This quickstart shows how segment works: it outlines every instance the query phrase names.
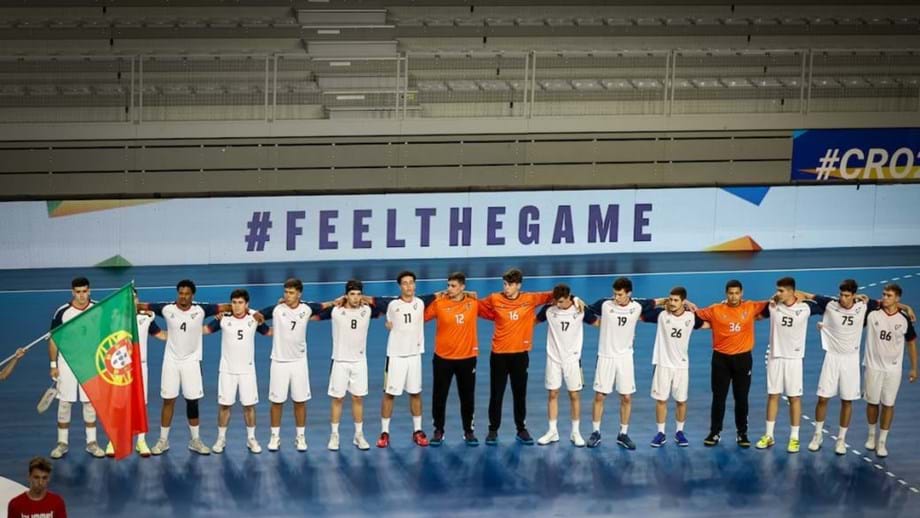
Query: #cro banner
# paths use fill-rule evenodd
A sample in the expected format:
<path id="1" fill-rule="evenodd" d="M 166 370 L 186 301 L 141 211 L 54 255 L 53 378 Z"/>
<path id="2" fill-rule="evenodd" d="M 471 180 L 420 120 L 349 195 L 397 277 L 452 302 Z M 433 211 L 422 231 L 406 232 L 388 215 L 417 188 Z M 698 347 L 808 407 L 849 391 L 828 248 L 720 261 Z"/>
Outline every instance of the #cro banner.
<path id="1" fill-rule="evenodd" d="M 897 128 L 893 129 L 865 129 L 801 130 L 794 132 L 791 179 L 797 181 L 907 181 L 920 179 L 920 128 Z"/>
<path id="2" fill-rule="evenodd" d="M 920 244 L 920 211 L 912 210 L 920 190 L 920 185 L 838 186 L 563 191 L 312 196 L 146 200 L 122 200 L 0 203 L 0 269 L 28 268 L 236 263 L 485 257 L 700 251 L 750 251 L 778 249 Z"/>

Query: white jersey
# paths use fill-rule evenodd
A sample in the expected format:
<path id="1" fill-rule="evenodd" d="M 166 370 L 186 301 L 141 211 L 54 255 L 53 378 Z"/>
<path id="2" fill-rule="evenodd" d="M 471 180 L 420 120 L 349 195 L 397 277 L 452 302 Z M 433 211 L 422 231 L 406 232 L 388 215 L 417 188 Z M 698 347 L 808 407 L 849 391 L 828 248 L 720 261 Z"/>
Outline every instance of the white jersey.
<path id="1" fill-rule="evenodd" d="M 173 303 L 161 303 L 159 304 L 150 304 L 150 309 L 165 319 L 168 336 L 165 356 L 177 362 L 192 361 L 200 361 L 202 356 L 202 333 L 204 318 L 215 315 L 218 309 L 217 305 L 193 303 L 188 309 L 183 310 Z"/>
<path id="2" fill-rule="evenodd" d="M 273 321 L 273 330 L 271 360 L 281 362 L 288 362 L 302 360 L 306 357 L 307 342 L 306 337 L 308 323 L 312 316 L 320 311 L 320 306 L 316 304 L 300 302 L 296 307 L 292 308 L 285 303 L 277 304 L 269 313 L 263 312 L 266 316 L 270 316 Z"/>
<path id="3" fill-rule="evenodd" d="M 418 355 L 424 353 L 424 312 L 425 304 L 422 299 L 415 297 L 409 302 L 397 297 L 391 301 L 387 298 L 377 298 L 383 301 L 389 300 L 385 312 L 387 321 L 391 322 L 392 328 L 389 332 L 387 344 L 387 357 L 404 357 Z"/>
<path id="4" fill-rule="evenodd" d="M 764 313 L 769 313 L 770 319 L 770 327 L 769 354 L 771 358 L 779 358 L 800 359 L 804 358 L 806 337 L 808 326 L 808 320 L 811 314 L 821 312 L 817 305 L 810 301 L 798 300 L 789 306 L 783 303 L 770 303 Z"/>
<path id="5" fill-rule="evenodd" d="M 51 330 L 53 330 L 64 323 L 69 321 L 95 305 L 96 301 L 90 300 L 87 306 L 81 309 L 76 308 L 70 303 L 62 305 L 55 311 L 51 325 Z M 59 351 L 57 361 L 66 364 L 66 362 L 63 355 Z"/>
<path id="6" fill-rule="evenodd" d="M 332 337 L 333 341 L 332 354 L 332 360 L 343 362 L 356 362 L 365 360 L 367 337 L 370 319 L 379 316 L 380 312 L 376 307 L 363 305 L 357 308 L 341 307 L 333 308 L 328 318 L 332 319 Z"/>
<path id="7" fill-rule="evenodd" d="M 652 364 L 673 369 L 689 369 L 689 342 L 692 331 L 705 324 L 693 312 L 684 310 L 680 315 L 675 315 L 661 308 L 655 308 L 649 316 L 654 318 L 649 320 L 657 324 L 655 341 L 652 356 Z"/>
<path id="8" fill-rule="evenodd" d="M 574 305 L 567 309 L 563 310 L 554 305 L 549 305 L 544 307 L 537 316 L 538 321 L 546 321 L 548 326 L 546 346 L 547 358 L 559 364 L 580 360 L 583 346 L 583 322 L 592 323 L 596 320 L 596 316 L 591 312 L 579 312 Z"/>
<path id="9" fill-rule="evenodd" d="M 654 300 L 641 300 L 633 299 L 625 305 L 620 305 L 612 300 L 604 300 L 598 301 L 591 305 L 591 309 L 600 316 L 600 328 L 599 335 L 598 356 L 611 358 L 633 354 L 633 347 L 636 325 L 643 311 L 654 306 Z"/>
<path id="10" fill-rule="evenodd" d="M 831 353 L 843 355 L 858 354 L 866 319 L 868 312 L 879 308 L 876 300 L 870 300 L 868 305 L 861 301 L 857 301 L 849 308 L 843 308 L 838 300 L 825 297 L 817 296 L 814 301 L 820 306 L 824 305 L 824 314 L 820 334 L 822 348 Z"/>
<path id="11" fill-rule="evenodd" d="M 889 314 L 882 309 L 868 313 L 866 350 L 863 364 L 868 368 L 881 371 L 901 372 L 905 343 L 915 339 L 916 335 L 914 328 L 910 320 L 903 312 L 899 311 L 893 314 Z"/>
<path id="12" fill-rule="evenodd" d="M 230 374 L 255 374 L 254 358 L 255 336 L 258 327 L 260 332 L 267 331 L 267 327 L 260 327 L 252 315 L 255 312 L 251 311 L 243 317 L 237 317 L 231 314 L 225 314 L 220 320 L 211 322 L 208 326 L 213 332 L 220 328 L 221 334 L 221 354 L 219 368 L 219 372 Z"/>
<path id="13" fill-rule="evenodd" d="M 153 334 L 156 334 L 161 330 L 155 325 L 155 316 L 144 313 L 140 313 L 136 316 L 138 331 L 138 340 L 140 347 L 140 355 L 142 363 L 146 363 L 147 359 L 148 339 L 151 332 L 151 324 L 153 328 Z"/>

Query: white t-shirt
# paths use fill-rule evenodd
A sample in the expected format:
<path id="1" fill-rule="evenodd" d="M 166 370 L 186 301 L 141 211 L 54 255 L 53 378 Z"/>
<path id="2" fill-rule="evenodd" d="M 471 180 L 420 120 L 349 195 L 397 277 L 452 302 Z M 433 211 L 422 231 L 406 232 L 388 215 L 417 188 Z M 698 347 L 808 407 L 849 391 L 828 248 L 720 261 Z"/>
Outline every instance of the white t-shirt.
<path id="1" fill-rule="evenodd" d="M 655 304 L 654 300 L 648 299 L 632 299 L 625 305 L 620 305 L 610 299 L 601 299 L 590 306 L 591 310 L 599 315 L 600 321 L 598 356 L 611 358 L 619 356 L 632 355 L 636 325 L 643 311 L 652 308 Z"/>
<path id="2" fill-rule="evenodd" d="M 401 357 L 412 356 L 424 353 L 424 308 L 434 297 L 427 297 L 428 301 L 415 297 L 410 301 L 406 301 L 399 297 L 375 297 L 375 306 L 386 313 L 386 320 L 392 323 L 392 328 L 389 332 L 387 344 L 387 357 Z"/>
<path id="3" fill-rule="evenodd" d="M 281 303 L 263 310 L 262 315 L 273 320 L 273 330 L 271 360 L 279 362 L 287 362 L 303 360 L 306 356 L 307 341 L 306 337 L 309 320 L 315 315 L 321 312 L 321 305 L 310 302 L 300 302 L 296 307 L 292 308 L 285 303 Z"/>
<path id="4" fill-rule="evenodd" d="M 867 320 L 867 342 L 866 351 L 863 364 L 868 368 L 876 370 L 897 372 L 901 371 L 904 352 L 904 344 L 917 338 L 912 322 L 903 312 L 899 311 L 893 314 L 889 314 L 882 309 L 869 312 Z"/>
<path id="5" fill-rule="evenodd" d="M 202 356 L 202 334 L 204 319 L 217 314 L 219 307 L 215 304 L 201 304 L 195 302 L 186 310 L 181 309 L 174 303 L 155 303 L 149 305 L 150 310 L 162 317 L 166 323 L 168 335 L 165 356 L 177 362 L 194 361 L 200 361 Z"/>
<path id="6" fill-rule="evenodd" d="M 824 312 L 820 334 L 822 348 L 826 351 L 841 355 L 858 354 L 863 331 L 868 313 L 879 308 L 877 300 L 869 300 L 868 304 L 857 300 L 850 308 L 843 308 L 836 299 L 816 295 L 815 300 L 819 307 L 824 306 Z"/>
<path id="7" fill-rule="evenodd" d="M 255 338 L 256 331 L 264 334 L 268 332 L 268 327 L 264 325 L 259 325 L 253 317 L 254 310 L 241 317 L 237 317 L 231 314 L 225 314 L 219 321 L 213 320 L 208 324 L 208 328 L 213 332 L 219 329 L 221 333 L 221 354 L 219 368 L 219 372 L 231 374 L 255 374 L 254 356 Z"/>
<path id="8" fill-rule="evenodd" d="M 597 316 L 590 310 L 579 312 L 574 304 L 569 308 L 564 310 L 559 308 L 553 304 L 543 307 L 536 317 L 539 322 L 547 321 L 547 335 L 546 350 L 548 359 L 560 364 L 580 360 L 583 346 L 583 323 L 591 324 L 597 320 Z"/>
<path id="9" fill-rule="evenodd" d="M 366 356 L 366 349 L 367 337 L 370 319 L 378 317 L 382 312 L 375 306 L 363 305 L 357 308 L 352 308 L 345 306 L 335 307 L 320 314 L 321 319 L 332 319 L 332 337 L 333 341 L 332 354 L 332 360 L 343 362 L 355 362 L 364 360 Z"/>
<path id="10" fill-rule="evenodd" d="M 689 341 L 693 330 L 701 327 L 706 323 L 697 317 L 694 312 L 685 310 L 679 315 L 675 315 L 662 308 L 654 308 L 643 313 L 643 320 L 648 322 L 657 324 L 655 341 L 652 356 L 652 364 L 675 369 L 689 369 Z"/>
<path id="11" fill-rule="evenodd" d="M 793 304 L 789 305 L 782 303 L 770 303 L 762 314 L 770 316 L 770 336 L 769 345 L 771 358 L 779 358 L 800 359 L 804 358 L 805 350 L 805 343 L 808 326 L 808 320 L 810 316 L 821 312 L 817 304 L 811 301 L 796 300 Z"/>

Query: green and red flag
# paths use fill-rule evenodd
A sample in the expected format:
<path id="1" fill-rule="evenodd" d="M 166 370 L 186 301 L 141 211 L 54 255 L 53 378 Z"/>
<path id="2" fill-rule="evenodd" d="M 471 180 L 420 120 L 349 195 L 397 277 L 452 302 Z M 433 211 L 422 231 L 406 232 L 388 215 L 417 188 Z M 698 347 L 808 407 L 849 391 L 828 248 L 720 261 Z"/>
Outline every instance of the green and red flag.
<path id="1" fill-rule="evenodd" d="M 115 458 L 120 459 L 131 455 L 134 435 L 147 432 L 148 425 L 147 420 L 133 284 L 129 284 L 51 332 L 51 337 L 89 398 L 104 429 L 115 446 Z"/>

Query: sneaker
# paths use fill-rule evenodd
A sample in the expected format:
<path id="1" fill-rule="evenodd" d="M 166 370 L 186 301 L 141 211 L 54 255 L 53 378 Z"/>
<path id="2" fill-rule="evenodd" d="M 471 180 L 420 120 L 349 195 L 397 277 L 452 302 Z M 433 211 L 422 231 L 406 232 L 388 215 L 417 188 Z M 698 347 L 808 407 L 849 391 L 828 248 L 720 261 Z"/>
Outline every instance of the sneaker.
<path id="1" fill-rule="evenodd" d="M 812 452 L 816 452 L 820 450 L 823 440 L 823 434 L 819 432 L 816 432 L 810 442 L 808 446 L 808 450 Z"/>
<path id="2" fill-rule="evenodd" d="M 554 430 L 549 430 L 542 436 L 537 440 L 537 445 L 546 445 L 560 441 L 559 440 L 559 436 L 558 431 Z"/>
<path id="3" fill-rule="evenodd" d="M 222 454 L 226 446 L 226 438 L 218 438 L 212 447 L 211 451 L 216 454 Z M 191 450 L 191 445 L 190 448 Z"/>
<path id="4" fill-rule="evenodd" d="M 888 456 L 888 452 L 886 443 L 881 441 L 877 443 L 876 453 L 877 457 L 882 458 L 884 458 Z"/>
<path id="5" fill-rule="evenodd" d="M 114 457 L 115 453 L 114 446 L 112 442 L 110 441 L 107 445 L 105 449 L 105 453 L 106 457 Z"/>
<path id="6" fill-rule="evenodd" d="M 586 442 L 586 446 L 589 448 L 595 448 L 599 446 L 601 442 L 601 435 L 599 431 L 593 431 L 590 435 Z"/>
<path id="7" fill-rule="evenodd" d="M 304 435 L 296 435 L 294 443 L 296 450 L 300 452 L 305 452 L 309 449 Z"/>
<path id="8" fill-rule="evenodd" d="M 800 450 L 800 443 L 799 439 L 792 439 L 792 438 L 788 441 L 787 448 L 787 453 L 798 453 Z"/>
<path id="9" fill-rule="evenodd" d="M 353 443 L 358 449 L 363 450 L 367 450 L 370 448 L 369 444 L 366 440 L 363 434 L 355 434 L 353 438 Z"/>
<path id="10" fill-rule="evenodd" d="M 104 458 L 106 454 L 104 450 L 100 447 L 96 441 L 91 442 L 87 443 L 85 451 L 95 458 Z"/>
<path id="11" fill-rule="evenodd" d="M 379 448 L 387 448 L 389 445 L 389 432 L 382 432 L 376 442 L 376 446 Z"/>
<path id="12" fill-rule="evenodd" d="M 262 448 L 258 441 L 253 437 L 247 438 L 247 447 L 250 451 L 250 452 L 254 454 L 258 454 L 262 452 Z"/>
<path id="13" fill-rule="evenodd" d="M 429 441 L 425 433 L 421 430 L 418 430 L 413 433 L 412 438 L 413 442 L 417 445 L 421 447 L 425 447 L 429 446 Z"/>
<path id="14" fill-rule="evenodd" d="M 489 430 L 489 431 L 485 440 L 486 445 L 490 446 L 494 446 L 498 444 L 498 440 L 497 431 L 493 430 Z"/>
<path id="15" fill-rule="evenodd" d="M 340 447 L 340 439 L 338 433 L 331 433 L 327 446 L 328 450 L 333 451 L 338 451 Z"/>
<path id="16" fill-rule="evenodd" d="M 744 448 L 748 448 L 751 446 L 751 442 L 748 437 L 747 433 L 739 433 L 736 437 L 736 442 L 739 447 Z"/>
<path id="17" fill-rule="evenodd" d="M 53 459 L 60 459 L 69 451 L 69 447 L 68 443 L 58 442 L 56 446 L 50 453 L 50 457 Z"/>
<path id="18" fill-rule="evenodd" d="M 429 443 L 433 447 L 437 447 L 441 446 L 444 440 L 444 431 L 442 430 L 435 429 Z"/>
<path id="19" fill-rule="evenodd" d="M 534 441 L 532 437 L 527 429 L 522 429 L 517 432 L 516 436 L 516 440 L 520 443 L 524 445 L 533 445 Z"/>
<path id="20" fill-rule="evenodd" d="M 707 447 L 712 447 L 716 445 L 720 442 L 720 434 L 718 433 L 710 432 L 704 439 L 703 444 Z"/>
<path id="21" fill-rule="evenodd" d="M 636 450 L 636 445 L 627 434 L 620 433 L 617 437 L 617 444 L 622 447 L 629 450 Z"/>
<path id="22" fill-rule="evenodd" d="M 479 441 L 475 434 L 471 431 L 472 432 L 464 432 L 464 441 L 467 446 L 472 447 L 476 447 L 479 445 Z M 443 437 L 443 431 L 442 434 Z"/>
<path id="23" fill-rule="evenodd" d="M 581 435 L 579 431 L 573 431 L 570 436 L 570 440 L 573 445 L 578 448 L 585 447 L 586 443 L 584 439 Z"/>
<path id="24" fill-rule="evenodd" d="M 144 439 L 138 439 L 136 446 L 136 450 L 139 455 L 144 458 L 147 458 L 151 456 L 151 450 Z"/>
<path id="25" fill-rule="evenodd" d="M 189 441 L 188 449 L 192 451 L 201 455 L 210 455 L 210 449 L 202 442 L 200 438 L 196 438 Z"/>
<path id="26" fill-rule="evenodd" d="M 654 448 L 659 448 L 663 446 L 666 442 L 666 435 L 662 432 L 658 432 L 651 441 L 650 446 Z"/>
<path id="27" fill-rule="evenodd" d="M 756 449 L 766 449 L 771 447 L 776 443 L 773 437 L 769 435 L 763 435 L 756 444 Z"/>
<path id="28" fill-rule="evenodd" d="M 876 449 L 876 437 L 874 436 L 869 436 L 866 442 L 865 443 L 865 449 L 871 451 Z"/>
<path id="29" fill-rule="evenodd" d="M 152 454 L 157 456 L 162 454 L 169 450 L 170 446 L 169 445 L 168 439 L 163 438 L 161 437 L 155 444 L 153 448 L 150 450 Z"/>
<path id="30" fill-rule="evenodd" d="M 835 444 L 835 453 L 838 455 L 845 455 L 847 451 L 847 446 L 844 439 L 838 438 Z"/>
<path id="31" fill-rule="evenodd" d="M 675 441 L 679 447 L 689 447 L 689 442 L 686 436 L 682 430 L 678 430 L 675 434 Z"/>
<path id="32" fill-rule="evenodd" d="M 279 435 L 270 435 L 270 439 L 268 443 L 267 447 L 269 451 L 274 452 L 279 450 L 281 441 Z"/>

